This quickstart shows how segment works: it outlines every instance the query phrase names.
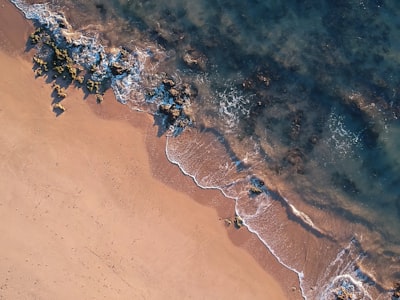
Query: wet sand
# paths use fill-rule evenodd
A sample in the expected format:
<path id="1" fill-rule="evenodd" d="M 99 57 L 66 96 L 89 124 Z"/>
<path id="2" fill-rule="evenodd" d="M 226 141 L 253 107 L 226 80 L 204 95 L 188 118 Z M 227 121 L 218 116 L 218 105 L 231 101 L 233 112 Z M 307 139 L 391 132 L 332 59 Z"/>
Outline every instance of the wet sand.
<path id="1" fill-rule="evenodd" d="M 57 117 L 52 110 L 52 87 L 41 77 L 35 79 L 31 61 L 32 53 L 25 53 L 25 43 L 32 27 L 8 1 L 0 0 L 0 62 L 2 69 L 0 76 L 0 191 L 0 234 L 2 241 L 0 251 L 0 299 L 160 299 L 168 296 L 183 299 L 228 299 L 233 297 L 243 299 L 299 299 L 299 290 L 291 291 L 297 283 L 294 274 L 281 267 L 255 237 L 244 229 L 238 230 L 225 226 L 223 218 L 234 215 L 233 205 L 216 191 L 203 191 L 168 162 L 164 154 L 165 139 L 156 137 L 157 130 L 150 115 L 132 112 L 107 94 L 102 105 L 97 105 L 93 97 L 88 97 L 84 102 L 82 91 L 70 88 L 63 103 L 67 110 Z"/>

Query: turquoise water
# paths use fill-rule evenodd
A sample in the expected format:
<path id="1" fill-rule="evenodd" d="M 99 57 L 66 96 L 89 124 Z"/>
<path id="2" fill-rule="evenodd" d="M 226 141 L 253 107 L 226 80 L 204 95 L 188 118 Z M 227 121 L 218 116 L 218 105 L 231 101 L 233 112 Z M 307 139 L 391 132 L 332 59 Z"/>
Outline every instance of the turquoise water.
<path id="1" fill-rule="evenodd" d="M 169 135 L 166 155 L 203 188 L 217 188 L 236 201 L 236 210 L 250 230 L 256 234 L 283 265 L 298 274 L 305 299 L 334 299 L 341 287 L 353 292 L 357 299 L 388 299 L 393 282 L 400 280 L 400 141 L 400 100 L 400 34 L 400 5 L 393 1 L 286 1 L 282 3 L 274 1 L 119 1 L 53 1 L 52 6 L 21 6 L 29 17 L 45 22 L 53 16 L 42 11 L 63 11 L 77 34 L 71 38 L 89 44 L 82 36 L 91 37 L 86 59 L 93 59 L 98 51 L 112 52 L 114 48 L 124 47 L 132 53 L 132 71 L 128 77 L 110 79 L 117 98 L 132 108 L 154 114 L 162 134 Z M 190 83 L 197 95 L 190 103 L 192 124 L 183 131 L 169 128 L 156 106 L 168 95 L 160 82 L 166 72 L 177 84 Z M 263 191 L 259 196 L 248 191 L 255 185 Z"/>

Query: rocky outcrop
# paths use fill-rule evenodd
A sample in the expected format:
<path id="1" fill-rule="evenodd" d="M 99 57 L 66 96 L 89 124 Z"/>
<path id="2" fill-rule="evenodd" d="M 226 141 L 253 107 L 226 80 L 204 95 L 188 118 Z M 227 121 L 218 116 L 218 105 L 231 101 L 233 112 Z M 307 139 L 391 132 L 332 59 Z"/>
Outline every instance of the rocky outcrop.
<path id="1" fill-rule="evenodd" d="M 159 106 L 159 112 L 166 116 L 167 125 L 182 129 L 186 127 L 193 122 L 192 112 L 190 108 L 191 103 L 197 95 L 197 89 L 192 85 L 186 83 L 177 85 L 173 79 L 167 77 L 162 80 L 162 85 L 164 93 L 163 96 L 163 102 Z M 155 92 L 152 92 L 148 94 L 152 94 L 154 98 Z"/>

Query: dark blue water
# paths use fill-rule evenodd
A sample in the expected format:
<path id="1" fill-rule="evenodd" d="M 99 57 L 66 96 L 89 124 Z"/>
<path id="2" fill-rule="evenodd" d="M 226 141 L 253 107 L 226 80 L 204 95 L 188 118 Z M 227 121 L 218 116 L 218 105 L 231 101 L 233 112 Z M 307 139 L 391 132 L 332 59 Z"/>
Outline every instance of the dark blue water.
<path id="1" fill-rule="evenodd" d="M 87 67 L 97 63 L 100 69 L 91 76 L 96 79 L 107 81 L 119 100 L 131 108 L 154 113 L 160 134 L 168 134 L 167 157 L 204 188 L 217 188 L 236 201 L 236 210 L 250 230 L 256 234 L 283 265 L 298 274 L 304 297 L 308 299 L 333 299 L 344 290 L 351 292 L 356 299 L 388 299 L 393 283 L 400 280 L 400 94 L 400 3 L 393 1 L 268 1 L 111 1 L 85 2 L 77 1 L 56 1 L 50 6 L 21 6 L 29 17 L 44 23 L 59 36 L 69 35 L 70 40 L 59 39 L 75 56 L 76 62 Z M 128 75 L 115 76 L 108 68 L 111 62 L 120 60 L 119 47 L 124 47 L 131 55 L 127 62 L 132 68 Z M 183 104 L 174 104 L 164 78 L 173 79 L 178 90 L 190 86 L 194 96 L 186 99 Z M 158 109 L 160 103 L 174 105 L 183 111 L 178 120 L 188 120 L 185 130 Z M 65 11 L 70 27 L 60 29 L 54 16 L 44 11 Z M 96 53 L 103 52 L 108 55 L 108 61 L 100 63 Z M 257 187 L 263 193 L 253 194 L 250 187 Z"/>

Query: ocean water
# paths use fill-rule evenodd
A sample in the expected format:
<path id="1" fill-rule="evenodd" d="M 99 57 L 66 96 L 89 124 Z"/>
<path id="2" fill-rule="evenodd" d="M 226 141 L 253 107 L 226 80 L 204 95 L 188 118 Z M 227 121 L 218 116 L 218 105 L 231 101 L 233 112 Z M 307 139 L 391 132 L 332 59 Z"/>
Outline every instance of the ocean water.
<path id="1" fill-rule="evenodd" d="M 75 62 L 88 69 L 95 64 L 98 68 L 90 75 L 92 79 L 105 82 L 104 87 L 113 89 L 117 99 L 131 109 L 153 114 L 161 135 L 167 135 L 166 156 L 201 187 L 219 189 L 236 203 L 236 213 L 241 216 L 249 230 L 258 236 L 280 263 L 297 274 L 304 299 L 336 299 L 345 292 L 351 293 L 354 299 L 391 299 L 393 284 L 400 281 L 400 59 L 400 2 L 371 0 L 345 1 L 236 1 L 214 0 L 184 1 L 180 0 L 156 1 L 115 0 L 111 1 L 54 0 L 50 2 L 12 0 L 28 17 L 47 29 L 60 45 L 67 48 Z M 180 121 L 187 121 L 185 129 L 174 123 L 160 111 L 159 106 L 174 104 L 164 78 L 172 79 L 178 87 L 190 87 L 193 95 L 177 106 L 185 111 Z M 122 63 L 127 72 L 115 75 L 110 67 L 114 62 Z"/>

